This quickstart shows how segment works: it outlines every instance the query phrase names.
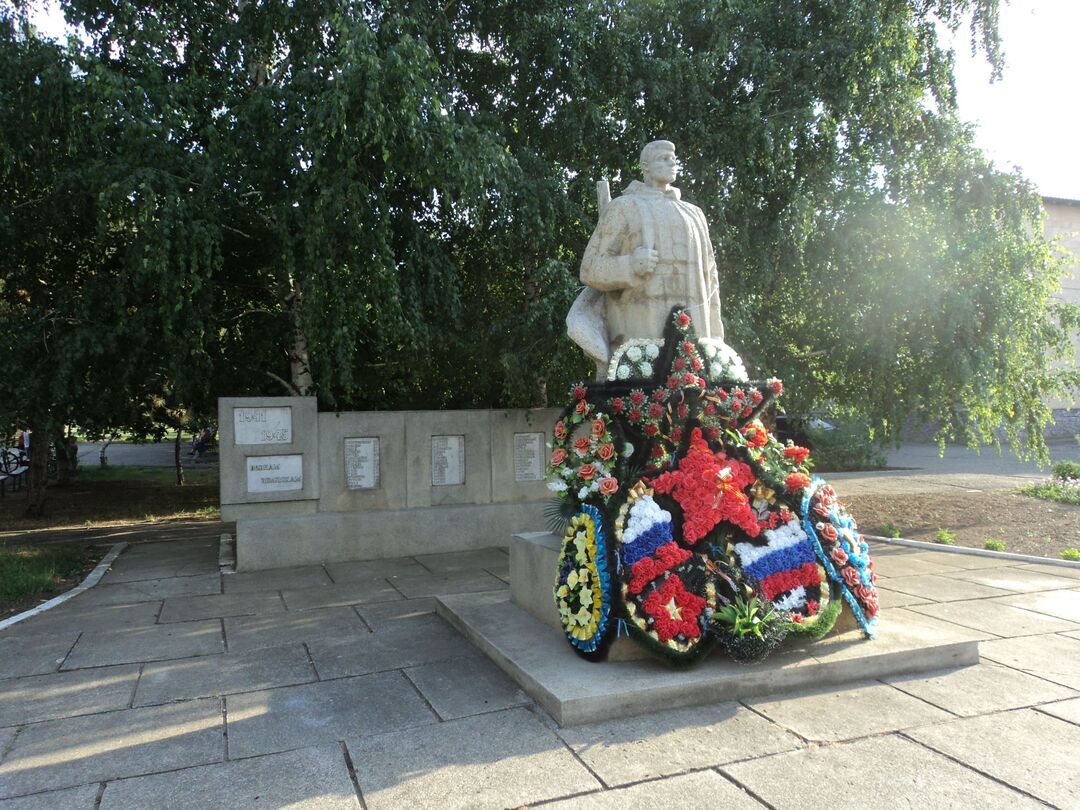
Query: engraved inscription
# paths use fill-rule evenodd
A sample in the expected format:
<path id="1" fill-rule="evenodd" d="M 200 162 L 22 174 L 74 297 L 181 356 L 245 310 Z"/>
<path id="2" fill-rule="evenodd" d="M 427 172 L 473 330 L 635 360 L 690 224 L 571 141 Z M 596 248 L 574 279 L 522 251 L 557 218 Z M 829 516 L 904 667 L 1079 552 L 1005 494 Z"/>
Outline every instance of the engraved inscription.
<path id="1" fill-rule="evenodd" d="M 522 482 L 542 481 L 544 477 L 544 466 L 542 454 L 545 434 L 541 432 L 515 433 L 513 444 L 515 482 Z"/>
<path id="2" fill-rule="evenodd" d="M 465 483 L 465 437 L 461 435 L 432 436 L 431 454 L 432 486 L 445 486 L 460 485 Z"/>
<path id="3" fill-rule="evenodd" d="M 234 445 L 288 444 L 292 442 L 292 432 L 291 407 L 237 407 L 233 409 L 234 423 Z"/>
<path id="4" fill-rule="evenodd" d="M 380 449 L 379 438 L 375 437 L 344 438 L 344 457 L 346 484 L 348 489 L 374 489 L 380 486 Z"/>
<path id="5" fill-rule="evenodd" d="M 254 493 L 293 491 L 303 490 L 302 453 L 293 455 L 267 456 L 246 456 L 247 484 L 247 492 Z"/>

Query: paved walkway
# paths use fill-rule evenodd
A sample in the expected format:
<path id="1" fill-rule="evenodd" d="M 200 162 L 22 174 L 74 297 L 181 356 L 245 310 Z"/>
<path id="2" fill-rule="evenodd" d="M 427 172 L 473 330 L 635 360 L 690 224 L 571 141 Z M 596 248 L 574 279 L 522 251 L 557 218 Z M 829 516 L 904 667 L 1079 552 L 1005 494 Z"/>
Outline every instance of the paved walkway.
<path id="1" fill-rule="evenodd" d="M 196 538 L 129 547 L 99 586 L 47 613 L 0 632 L 0 809 L 63 808 L 358 807 L 593 807 L 1080 807 L 1080 570 L 897 547 L 876 548 L 885 612 L 915 611 L 983 634 L 982 664 L 954 671 L 860 682 L 845 688 L 752 699 L 561 730 L 512 683 L 433 613 L 432 594 L 505 588 L 509 561 L 502 550 L 220 575 L 216 539 Z"/>

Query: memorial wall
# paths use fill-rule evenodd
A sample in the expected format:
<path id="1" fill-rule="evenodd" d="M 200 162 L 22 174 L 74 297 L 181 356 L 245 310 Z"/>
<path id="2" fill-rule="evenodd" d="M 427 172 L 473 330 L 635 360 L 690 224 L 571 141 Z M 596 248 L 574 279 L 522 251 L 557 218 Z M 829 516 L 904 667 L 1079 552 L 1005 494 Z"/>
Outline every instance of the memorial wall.
<path id="1" fill-rule="evenodd" d="M 237 566 L 243 570 L 465 550 L 505 544 L 512 533 L 541 529 L 544 525 L 543 509 L 550 496 L 544 481 L 551 429 L 559 413 L 558 409 L 318 413 L 314 397 L 269 398 L 223 398 L 219 400 L 222 519 L 237 522 Z"/>

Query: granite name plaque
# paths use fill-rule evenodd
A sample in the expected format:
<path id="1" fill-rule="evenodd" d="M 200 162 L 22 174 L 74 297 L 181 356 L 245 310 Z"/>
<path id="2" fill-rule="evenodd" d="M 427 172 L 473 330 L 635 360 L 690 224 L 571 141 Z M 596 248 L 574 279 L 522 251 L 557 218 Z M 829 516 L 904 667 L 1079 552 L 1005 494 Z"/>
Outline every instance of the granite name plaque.
<path id="1" fill-rule="evenodd" d="M 347 489 L 377 489 L 380 484 L 380 446 L 378 437 L 344 438 L 344 458 L 346 483 Z"/>
<path id="2" fill-rule="evenodd" d="M 431 455 L 432 486 L 448 486 L 461 485 L 465 483 L 465 437 L 461 435 L 432 436 Z"/>
<path id="3" fill-rule="evenodd" d="M 233 408 L 234 445 L 290 444 L 293 440 L 292 433 L 292 408 L 287 407 L 237 407 Z"/>
<path id="4" fill-rule="evenodd" d="M 532 432 L 528 433 L 515 433 L 513 443 L 514 465 L 514 476 L 516 482 L 531 482 L 544 480 L 544 459 L 542 454 L 545 434 L 541 432 Z"/>
<path id="5" fill-rule="evenodd" d="M 292 455 L 268 456 L 250 456 L 246 458 L 247 482 L 247 491 L 253 494 L 303 490 L 302 453 Z"/>

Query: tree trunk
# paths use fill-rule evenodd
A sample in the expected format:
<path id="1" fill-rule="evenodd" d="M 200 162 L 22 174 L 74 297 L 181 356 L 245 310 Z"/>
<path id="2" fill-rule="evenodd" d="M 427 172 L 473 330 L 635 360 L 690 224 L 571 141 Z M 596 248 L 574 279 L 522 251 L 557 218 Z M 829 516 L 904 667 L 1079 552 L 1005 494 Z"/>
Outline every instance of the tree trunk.
<path id="1" fill-rule="evenodd" d="M 181 431 L 178 427 L 174 442 L 174 459 L 177 483 L 177 486 L 185 486 L 185 481 L 184 472 L 182 463 L 181 442 Z"/>
<path id="2" fill-rule="evenodd" d="M 300 324 L 300 311 L 302 299 L 302 294 L 299 282 L 290 277 L 291 292 L 289 302 L 289 309 L 294 328 L 293 343 L 289 350 L 290 366 L 290 381 L 299 396 L 308 396 L 312 394 L 314 386 L 309 360 L 309 349 L 308 342 Z"/>
<path id="3" fill-rule="evenodd" d="M 58 430 L 54 439 L 57 471 L 57 486 L 62 487 L 70 486 L 73 480 L 75 468 L 77 461 L 77 446 L 69 441 L 63 430 Z"/>
<path id="4" fill-rule="evenodd" d="M 118 433 L 115 430 L 104 443 L 100 451 L 99 458 L 99 463 L 102 468 L 108 465 L 108 459 L 106 453 L 107 449 L 115 439 Z"/>
<path id="5" fill-rule="evenodd" d="M 48 465 L 49 443 L 47 438 L 48 432 L 32 424 L 30 466 L 28 476 L 27 505 L 24 513 L 25 517 L 43 517 L 45 513 L 46 492 L 48 483 Z"/>

